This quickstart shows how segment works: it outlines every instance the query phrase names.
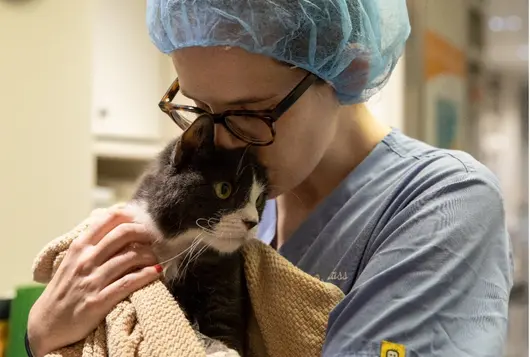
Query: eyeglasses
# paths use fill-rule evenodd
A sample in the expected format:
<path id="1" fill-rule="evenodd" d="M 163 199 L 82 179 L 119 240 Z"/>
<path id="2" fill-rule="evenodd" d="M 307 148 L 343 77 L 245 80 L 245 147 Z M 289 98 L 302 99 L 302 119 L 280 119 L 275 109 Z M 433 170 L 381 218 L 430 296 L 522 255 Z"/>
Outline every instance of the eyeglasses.
<path id="1" fill-rule="evenodd" d="M 160 109 L 170 117 L 182 130 L 186 130 L 194 120 L 203 115 L 207 115 L 211 117 L 216 124 L 222 124 L 232 135 L 249 144 L 259 146 L 266 146 L 273 143 L 276 135 L 275 127 L 275 123 L 307 90 L 318 78 L 310 72 L 275 108 L 268 110 L 228 110 L 218 114 L 210 113 L 200 108 L 192 106 L 182 105 L 172 103 L 180 88 L 178 78 L 173 83 L 161 100 L 159 104 Z"/>

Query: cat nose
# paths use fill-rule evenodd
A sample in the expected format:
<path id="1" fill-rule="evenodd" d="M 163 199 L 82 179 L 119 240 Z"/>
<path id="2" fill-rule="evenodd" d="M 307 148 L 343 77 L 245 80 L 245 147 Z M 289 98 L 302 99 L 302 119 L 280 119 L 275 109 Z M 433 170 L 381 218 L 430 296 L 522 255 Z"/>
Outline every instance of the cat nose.
<path id="1" fill-rule="evenodd" d="M 250 230 L 255 227 L 258 223 L 257 221 L 251 220 L 243 219 L 243 223 L 244 223 L 248 230 Z"/>

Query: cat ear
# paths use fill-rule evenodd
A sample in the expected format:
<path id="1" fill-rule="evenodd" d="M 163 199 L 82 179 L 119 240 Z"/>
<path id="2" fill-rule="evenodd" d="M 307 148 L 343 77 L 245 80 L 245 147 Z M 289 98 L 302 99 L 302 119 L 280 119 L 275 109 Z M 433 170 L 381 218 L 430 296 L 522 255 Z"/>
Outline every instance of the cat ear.
<path id="1" fill-rule="evenodd" d="M 181 136 L 173 152 L 173 164 L 177 166 L 185 162 L 189 158 L 201 153 L 208 153 L 214 148 L 214 123 L 212 118 L 207 115 L 201 115 L 191 125 Z"/>

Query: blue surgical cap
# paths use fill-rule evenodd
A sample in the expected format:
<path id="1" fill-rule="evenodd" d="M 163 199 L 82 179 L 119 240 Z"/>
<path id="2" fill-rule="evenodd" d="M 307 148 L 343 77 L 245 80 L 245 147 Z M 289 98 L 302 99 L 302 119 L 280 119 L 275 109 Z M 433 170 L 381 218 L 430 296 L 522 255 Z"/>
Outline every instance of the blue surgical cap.
<path id="1" fill-rule="evenodd" d="M 253 53 L 262 54 L 309 71 L 332 84 L 341 103 L 346 104 L 363 102 L 384 86 L 403 51 L 405 42 L 410 32 L 406 0 L 147 0 L 147 23 L 151 39 L 161 52 L 169 53 L 182 48 L 197 46 L 230 46 L 242 48 Z"/>

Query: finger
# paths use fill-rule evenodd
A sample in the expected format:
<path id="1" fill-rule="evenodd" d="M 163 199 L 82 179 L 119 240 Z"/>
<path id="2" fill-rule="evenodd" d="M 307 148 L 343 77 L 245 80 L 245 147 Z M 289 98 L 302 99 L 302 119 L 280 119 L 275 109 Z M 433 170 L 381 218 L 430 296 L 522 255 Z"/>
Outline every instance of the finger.
<path id="1" fill-rule="evenodd" d="M 144 267 L 144 268 L 128 274 L 107 286 L 99 294 L 98 301 L 102 301 L 106 305 L 105 308 L 109 310 L 114 306 L 125 299 L 132 293 L 160 278 L 161 266 L 157 265 L 157 266 Z"/>
<path id="2" fill-rule="evenodd" d="M 89 227 L 79 236 L 78 241 L 80 243 L 95 245 L 106 235 L 113 229 L 119 225 L 123 223 L 128 223 L 133 222 L 133 218 L 131 214 L 126 213 L 123 209 L 112 209 L 105 213 L 97 216 Z"/>
<path id="3" fill-rule="evenodd" d="M 99 241 L 94 250 L 95 260 L 98 265 L 102 264 L 131 244 L 136 243 L 144 245 L 151 245 L 155 240 L 154 234 L 153 236 L 144 225 L 137 223 L 122 223 L 114 228 Z"/>
<path id="4" fill-rule="evenodd" d="M 90 217 L 95 217 L 100 216 L 109 212 L 110 211 L 114 210 L 123 209 L 127 207 L 128 206 L 124 203 L 117 203 L 119 204 L 115 204 L 110 207 L 104 208 L 97 208 L 92 211 L 90 215 Z"/>
<path id="5" fill-rule="evenodd" d="M 103 286 L 107 286 L 131 272 L 146 267 L 150 267 L 157 264 L 157 260 L 149 246 L 139 246 L 135 248 L 129 248 L 112 257 L 107 261 L 97 268 L 95 273 L 97 279 L 103 282 Z"/>

